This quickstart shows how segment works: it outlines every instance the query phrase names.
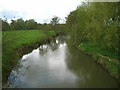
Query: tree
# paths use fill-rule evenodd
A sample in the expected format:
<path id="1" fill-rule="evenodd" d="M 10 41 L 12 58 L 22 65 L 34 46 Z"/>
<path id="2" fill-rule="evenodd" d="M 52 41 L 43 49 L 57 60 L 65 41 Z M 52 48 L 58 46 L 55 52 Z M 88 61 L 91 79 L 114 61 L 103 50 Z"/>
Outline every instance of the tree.
<path id="1" fill-rule="evenodd" d="M 2 29 L 3 31 L 10 30 L 10 26 L 7 21 L 8 20 L 2 20 Z"/>
<path id="2" fill-rule="evenodd" d="M 11 30 L 17 30 L 18 29 L 17 26 L 17 21 L 15 20 L 11 20 L 10 26 Z"/>
<path id="3" fill-rule="evenodd" d="M 19 30 L 23 30 L 27 27 L 25 27 L 25 23 L 23 19 L 21 18 L 19 19 L 17 19 L 17 29 Z"/>
<path id="4" fill-rule="evenodd" d="M 37 27 L 37 21 L 36 23 L 34 19 L 29 19 L 31 20 L 27 20 L 25 21 L 26 27 L 26 29 L 30 30 L 38 28 Z"/>
<path id="5" fill-rule="evenodd" d="M 59 24 L 60 18 L 56 16 L 54 16 L 51 20 L 51 24 L 54 25 Z"/>
<path id="6" fill-rule="evenodd" d="M 66 23 L 69 30 L 70 30 L 70 34 L 72 38 L 71 41 L 78 45 L 79 44 L 83 41 L 90 41 L 95 42 L 107 49 L 116 50 L 118 50 L 118 34 L 119 18 L 118 11 L 119 3 L 115 2 L 110 3 L 106 2 L 96 3 L 98 2 L 86 2 L 81 5 L 75 10 L 68 15 Z"/>

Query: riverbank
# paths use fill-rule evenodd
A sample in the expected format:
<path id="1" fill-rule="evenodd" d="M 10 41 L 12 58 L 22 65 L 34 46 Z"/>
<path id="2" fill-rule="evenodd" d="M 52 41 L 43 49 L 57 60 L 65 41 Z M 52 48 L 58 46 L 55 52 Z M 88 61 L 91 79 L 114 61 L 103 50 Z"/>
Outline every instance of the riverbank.
<path id="1" fill-rule="evenodd" d="M 13 68 L 14 68 L 18 61 L 21 57 L 24 54 L 29 53 L 29 52 L 37 47 L 39 47 L 39 45 L 50 41 L 50 40 L 55 39 L 53 38 L 61 32 L 49 31 L 33 30 L 20 30 L 18 31 L 11 31 L 3 32 L 3 37 L 2 35 L 3 41 L 3 47 L 2 45 L 3 51 L 2 49 L 3 53 L 2 51 L 3 54 L 2 57 L 3 55 L 2 59 L 3 63 L 2 61 L 2 79 L 3 85 L 5 84 L 10 73 Z"/>
<path id="2" fill-rule="evenodd" d="M 120 61 L 118 59 L 118 54 L 119 53 L 108 50 L 102 48 L 99 44 L 92 42 L 81 42 L 83 43 L 79 44 L 78 49 L 82 51 L 88 55 L 92 56 L 93 57 L 95 62 L 101 65 L 110 75 L 118 80 L 119 80 L 120 83 L 120 72 L 119 74 L 120 66 Z"/>

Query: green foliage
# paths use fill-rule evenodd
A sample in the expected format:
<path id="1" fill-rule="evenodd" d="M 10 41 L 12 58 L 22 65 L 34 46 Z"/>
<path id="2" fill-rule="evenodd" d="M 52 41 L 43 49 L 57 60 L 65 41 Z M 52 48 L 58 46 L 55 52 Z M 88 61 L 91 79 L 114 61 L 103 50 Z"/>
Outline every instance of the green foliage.
<path id="1" fill-rule="evenodd" d="M 7 20 L 2 20 L 2 29 L 3 31 L 14 30 L 35 30 L 33 29 L 42 30 L 59 30 L 57 31 L 62 30 L 62 32 L 65 28 L 65 24 L 59 24 L 60 18 L 56 16 L 57 17 L 54 17 L 52 18 L 50 23 L 47 24 L 47 23 L 42 24 L 38 23 L 33 19 L 30 19 L 25 21 L 21 18 L 16 20 L 11 20 L 11 22 L 12 23 L 8 24 Z"/>
<path id="2" fill-rule="evenodd" d="M 24 21 L 21 17 L 20 19 L 14 20 L 10 20 L 12 21 L 10 25 L 12 31 L 13 30 L 26 30 L 24 29 L 28 30 L 32 30 L 37 28 L 37 23 L 32 19 Z"/>
<path id="3" fill-rule="evenodd" d="M 27 30 L 31 30 L 36 29 L 37 25 L 37 21 L 36 23 L 34 19 L 29 19 L 31 20 L 27 20 L 25 21 L 26 27 Z"/>
<path id="4" fill-rule="evenodd" d="M 119 3 L 117 2 L 85 2 L 81 5 L 75 10 L 70 13 L 67 18 L 67 22 L 66 23 L 70 33 L 71 37 L 71 42 L 78 46 L 82 41 L 90 41 L 95 42 L 100 44 L 100 46 L 106 48 L 104 49 L 112 50 L 114 52 L 118 52 L 118 36 L 119 32 L 118 29 L 120 16 L 118 15 L 118 11 Z"/>
<path id="5" fill-rule="evenodd" d="M 20 30 L 24 30 L 25 29 L 25 25 L 26 25 L 23 19 L 21 18 L 19 19 L 17 19 L 17 29 Z"/>
<path id="6" fill-rule="evenodd" d="M 10 30 L 10 26 L 6 20 L 2 20 L 2 29 L 3 31 Z"/>
<path id="7" fill-rule="evenodd" d="M 108 70 L 109 71 L 110 71 L 112 76 L 116 76 L 118 78 L 119 73 L 118 69 L 119 65 L 118 66 L 115 62 L 111 61 L 107 60 L 109 59 L 104 59 L 105 65 Z"/>

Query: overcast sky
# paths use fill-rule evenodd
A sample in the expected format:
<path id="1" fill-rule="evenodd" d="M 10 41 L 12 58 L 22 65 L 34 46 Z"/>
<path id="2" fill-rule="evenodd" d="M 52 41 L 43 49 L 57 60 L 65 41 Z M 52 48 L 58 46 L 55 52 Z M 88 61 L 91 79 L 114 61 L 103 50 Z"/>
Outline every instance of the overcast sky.
<path id="1" fill-rule="evenodd" d="M 15 18 L 13 17 L 19 18 L 23 18 L 24 20 L 29 19 L 36 19 L 34 20 L 40 23 L 47 23 L 53 16 L 57 16 L 63 19 L 68 15 L 71 11 L 76 9 L 79 4 L 80 6 L 80 4 L 82 0 L 0 0 L 0 18 L 3 18 L 4 16 L 5 15 L 8 20 Z"/>

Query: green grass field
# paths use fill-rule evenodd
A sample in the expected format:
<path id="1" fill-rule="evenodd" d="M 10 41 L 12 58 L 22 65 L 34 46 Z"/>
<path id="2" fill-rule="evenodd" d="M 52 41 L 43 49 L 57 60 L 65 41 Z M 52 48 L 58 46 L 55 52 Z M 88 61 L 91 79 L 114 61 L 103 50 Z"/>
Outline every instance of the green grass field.
<path id="1" fill-rule="evenodd" d="M 18 31 L 11 31 L 3 32 L 3 44 L 6 43 L 4 44 L 11 43 L 11 45 L 10 49 L 13 49 L 26 44 L 30 44 L 34 42 L 49 36 L 52 35 L 56 34 L 55 33 L 54 31 L 48 31 L 47 35 L 45 32 L 38 30 L 22 30 Z M 9 48 L 9 47 L 10 46 L 6 47 Z"/>
<path id="2" fill-rule="evenodd" d="M 27 45 L 31 45 L 36 42 L 41 41 L 41 42 L 47 39 L 48 38 L 52 37 L 52 36 L 56 35 L 56 32 L 54 31 L 49 31 L 33 30 L 20 30 L 18 31 L 6 31 L 2 33 L 2 37 L 3 41 L 1 42 L 3 42 L 2 47 L 3 48 L 2 52 L 3 50 L 2 55 L 3 53 L 2 58 L 2 66 L 3 72 L 2 70 L 3 78 L 2 76 L 3 82 L 3 83 L 6 82 L 7 78 L 9 75 L 14 66 L 16 65 L 19 59 L 20 58 L 16 57 L 15 52 L 14 52 L 16 48 L 18 49 L 19 47 L 23 47 Z"/>

